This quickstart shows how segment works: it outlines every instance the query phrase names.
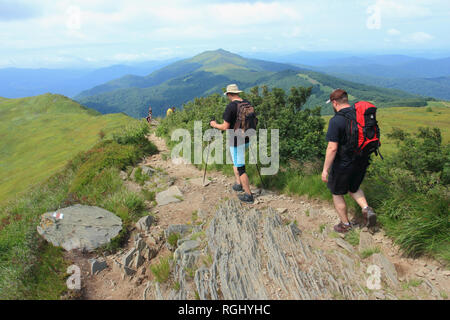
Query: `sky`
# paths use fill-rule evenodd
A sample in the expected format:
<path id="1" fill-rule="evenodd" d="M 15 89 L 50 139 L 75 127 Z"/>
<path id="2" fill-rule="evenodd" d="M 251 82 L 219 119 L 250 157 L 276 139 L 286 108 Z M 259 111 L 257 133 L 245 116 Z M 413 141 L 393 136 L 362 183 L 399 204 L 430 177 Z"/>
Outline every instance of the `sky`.
<path id="1" fill-rule="evenodd" d="M 450 55 L 450 0 L 366 0 L 266 1 L 166 0 L 162 1 L 144 0 L 57 0 L 0 0 L 0 67 L 54 68 L 92 66 L 104 66 L 114 64 L 188 57 L 209 50 L 223 49 L 238 53 L 264 52 L 278 54 L 289 54 L 301 51 L 322 51 L 345 52 L 351 54 L 401 54 L 433 57 Z"/>

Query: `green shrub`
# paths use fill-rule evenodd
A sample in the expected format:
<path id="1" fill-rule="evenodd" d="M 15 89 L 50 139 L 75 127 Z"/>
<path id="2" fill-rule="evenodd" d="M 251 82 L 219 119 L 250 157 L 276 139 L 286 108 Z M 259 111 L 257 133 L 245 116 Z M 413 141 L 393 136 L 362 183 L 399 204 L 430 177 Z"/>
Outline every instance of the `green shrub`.
<path id="1" fill-rule="evenodd" d="M 170 234 L 167 240 L 171 247 L 176 248 L 177 246 L 178 240 L 182 239 L 181 238 L 181 235 L 178 233 L 173 233 L 171 234 Z"/>
<path id="2" fill-rule="evenodd" d="M 152 202 L 155 201 L 156 197 L 156 195 L 155 191 L 150 191 L 146 189 L 143 189 L 142 192 L 145 200 Z"/>
<path id="3" fill-rule="evenodd" d="M 345 240 L 350 243 L 350 244 L 354 246 L 358 246 L 360 241 L 360 235 L 358 231 L 355 229 L 353 229 L 345 235 Z"/>
<path id="4" fill-rule="evenodd" d="M 139 167 L 135 172 L 134 179 L 136 182 L 142 186 L 144 186 L 145 182 L 149 180 L 151 178 L 147 175 L 143 174 L 142 168 Z"/>
<path id="5" fill-rule="evenodd" d="M 163 283 L 167 281 L 170 275 L 170 265 L 171 257 L 166 257 L 160 259 L 158 264 L 154 265 L 153 264 L 150 268 L 152 273 L 155 277 L 155 280 L 159 283 Z"/>
<path id="6" fill-rule="evenodd" d="M 143 197 L 133 192 L 126 190 L 121 190 L 123 191 L 114 194 L 110 197 L 104 200 L 102 205 L 105 209 L 115 213 L 126 223 L 138 220 L 143 214 L 145 210 L 145 201 Z"/>
<path id="7" fill-rule="evenodd" d="M 380 249 L 378 247 L 376 248 L 371 248 L 364 250 L 360 253 L 361 258 L 364 259 L 365 259 L 371 256 L 376 253 L 380 253 Z"/>

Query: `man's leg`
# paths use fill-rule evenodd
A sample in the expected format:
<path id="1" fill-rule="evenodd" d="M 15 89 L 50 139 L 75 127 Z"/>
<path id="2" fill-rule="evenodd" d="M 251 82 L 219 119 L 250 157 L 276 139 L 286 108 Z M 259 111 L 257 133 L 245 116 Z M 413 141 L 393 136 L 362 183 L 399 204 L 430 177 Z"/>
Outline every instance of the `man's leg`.
<path id="1" fill-rule="evenodd" d="M 348 219 L 346 202 L 345 201 L 344 196 L 340 195 L 333 195 L 333 200 L 335 208 L 339 216 L 339 217 L 344 224 L 349 224 L 349 220 Z"/>
<path id="2" fill-rule="evenodd" d="M 244 191 L 249 195 L 251 195 L 252 194 L 250 189 L 249 178 L 247 174 L 245 172 L 240 178 Z"/>
<path id="3" fill-rule="evenodd" d="M 236 180 L 236 184 L 241 185 L 242 183 L 241 184 L 241 179 L 239 174 L 238 169 L 237 167 L 233 167 Z"/>
<path id="4" fill-rule="evenodd" d="M 353 193 L 349 192 L 350 196 L 355 200 L 362 209 L 364 209 L 368 207 L 368 204 L 364 193 L 361 188 L 355 193 Z"/>

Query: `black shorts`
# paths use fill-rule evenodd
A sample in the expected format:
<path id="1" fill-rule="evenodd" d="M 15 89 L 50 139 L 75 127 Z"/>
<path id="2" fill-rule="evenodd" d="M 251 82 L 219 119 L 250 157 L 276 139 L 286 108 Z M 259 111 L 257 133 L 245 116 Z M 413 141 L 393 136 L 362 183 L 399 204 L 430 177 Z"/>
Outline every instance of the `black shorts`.
<path id="1" fill-rule="evenodd" d="M 368 163 L 355 165 L 355 166 L 349 170 L 343 171 L 335 170 L 333 167 L 331 170 L 328 181 L 328 187 L 333 195 L 345 195 L 349 192 L 352 193 L 356 193 L 359 189 L 363 181 L 367 171 Z"/>

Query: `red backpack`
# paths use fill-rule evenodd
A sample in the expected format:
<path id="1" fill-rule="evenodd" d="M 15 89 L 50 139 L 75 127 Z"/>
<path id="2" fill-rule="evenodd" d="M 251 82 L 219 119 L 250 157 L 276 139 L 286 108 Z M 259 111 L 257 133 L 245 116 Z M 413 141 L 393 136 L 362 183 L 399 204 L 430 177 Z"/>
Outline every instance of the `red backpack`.
<path id="1" fill-rule="evenodd" d="M 344 116 L 347 120 L 347 131 L 346 129 L 347 142 L 344 148 L 344 152 L 352 153 L 356 156 L 368 156 L 374 153 L 383 159 L 379 149 L 381 145 L 380 138 L 380 131 L 376 117 L 377 108 L 369 102 L 361 101 L 352 106 L 352 111 L 345 114 L 339 113 L 337 114 Z"/>

